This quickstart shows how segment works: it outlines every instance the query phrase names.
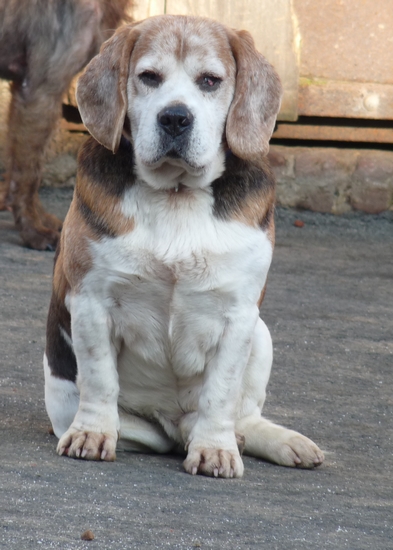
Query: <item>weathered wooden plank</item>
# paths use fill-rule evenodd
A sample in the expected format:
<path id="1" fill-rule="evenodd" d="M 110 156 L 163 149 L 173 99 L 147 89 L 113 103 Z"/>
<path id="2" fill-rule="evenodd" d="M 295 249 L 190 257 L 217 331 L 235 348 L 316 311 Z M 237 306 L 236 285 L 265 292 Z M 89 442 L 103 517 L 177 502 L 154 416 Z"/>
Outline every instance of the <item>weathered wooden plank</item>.
<path id="1" fill-rule="evenodd" d="M 144 19 L 151 16 L 159 15 L 165 13 L 165 0 L 138 0 L 135 7 L 132 7 L 131 14 L 136 21 Z"/>
<path id="2" fill-rule="evenodd" d="M 315 125 L 289 124 L 283 123 L 279 123 L 277 129 L 273 134 L 273 138 L 280 139 L 308 140 L 331 141 L 365 142 L 382 143 L 393 143 L 393 128 L 380 128 L 341 126 Z"/>
<path id="3" fill-rule="evenodd" d="M 294 9 L 298 19 L 301 43 L 300 75 L 339 81 L 376 82 L 382 84 L 393 84 L 393 0 L 293 0 Z"/>
<path id="4" fill-rule="evenodd" d="M 8 113 L 8 109 L 10 98 L 9 82 L 3 81 L 0 80 L 0 156 L 1 154 L 0 163 L 0 169 L 3 169 L 2 162 L 4 161 L 3 152 L 6 147 L 7 131 Z"/>
<path id="5" fill-rule="evenodd" d="M 64 129 L 68 131 L 77 132 L 83 132 L 88 133 L 88 131 L 86 127 L 85 127 L 83 123 L 75 123 L 69 122 L 63 118 L 62 118 L 60 122 L 60 128 Z"/>
<path id="6" fill-rule="evenodd" d="M 298 114 L 306 116 L 337 117 L 347 117 L 371 119 L 384 119 L 389 120 L 393 119 L 393 85 L 384 84 L 342 81 L 334 81 L 319 79 L 300 78 Z"/>

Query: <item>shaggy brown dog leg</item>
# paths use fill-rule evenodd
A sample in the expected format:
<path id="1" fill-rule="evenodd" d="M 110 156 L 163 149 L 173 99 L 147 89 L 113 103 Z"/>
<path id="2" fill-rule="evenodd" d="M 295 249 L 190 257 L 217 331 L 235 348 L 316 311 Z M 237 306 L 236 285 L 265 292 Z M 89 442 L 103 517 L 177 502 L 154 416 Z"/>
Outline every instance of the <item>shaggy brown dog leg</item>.
<path id="1" fill-rule="evenodd" d="M 0 211 L 5 210 L 7 209 L 6 204 L 6 199 L 8 192 L 8 186 L 4 180 L 0 180 Z"/>
<path id="2" fill-rule="evenodd" d="M 26 246 L 40 250 L 54 250 L 58 240 L 62 222 L 54 216 L 46 212 L 38 197 L 38 189 L 40 184 L 45 147 L 60 116 L 61 94 L 53 94 L 50 89 L 45 89 L 45 85 L 32 93 L 26 93 L 22 84 L 12 83 L 12 96 L 9 114 L 9 123 L 7 161 L 8 165 L 5 180 L 5 186 L 8 192 L 6 202 L 13 212 L 16 225 Z"/>

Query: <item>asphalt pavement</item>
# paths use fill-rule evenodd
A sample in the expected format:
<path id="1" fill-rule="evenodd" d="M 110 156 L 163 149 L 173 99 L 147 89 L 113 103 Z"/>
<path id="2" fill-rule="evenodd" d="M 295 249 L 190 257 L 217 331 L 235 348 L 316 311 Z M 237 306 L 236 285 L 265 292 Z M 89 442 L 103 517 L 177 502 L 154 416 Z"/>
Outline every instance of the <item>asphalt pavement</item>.
<path id="1" fill-rule="evenodd" d="M 55 455 L 56 439 L 50 432 L 44 404 L 42 356 L 45 344 L 45 325 L 50 296 L 53 253 L 23 249 L 9 213 L 0 212 L 0 548 L 20 550 L 42 548 L 105 550 L 141 549 L 290 550 L 326 549 L 385 550 L 393 547 L 393 430 L 392 426 L 393 383 L 393 212 L 378 216 L 351 214 L 340 217 L 279 209 L 277 213 L 277 241 L 262 315 L 273 335 L 275 358 L 264 415 L 310 437 L 325 451 L 326 459 L 322 467 L 312 471 L 283 468 L 245 456 L 245 476 L 239 480 L 220 480 L 184 474 L 181 457 L 119 453 L 115 463 L 78 461 Z M 64 217 L 70 200 L 71 190 L 51 189 L 41 193 L 52 212 Z M 95 539 L 83 542 L 80 536 L 89 529 Z M 295 219 L 305 222 L 303 227 L 294 227 Z"/>

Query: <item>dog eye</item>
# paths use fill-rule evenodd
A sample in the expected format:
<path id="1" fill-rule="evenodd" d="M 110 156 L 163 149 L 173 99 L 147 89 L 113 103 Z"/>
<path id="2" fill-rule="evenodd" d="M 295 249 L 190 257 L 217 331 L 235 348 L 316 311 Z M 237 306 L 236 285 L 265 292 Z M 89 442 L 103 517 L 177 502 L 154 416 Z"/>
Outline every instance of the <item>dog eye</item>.
<path id="1" fill-rule="evenodd" d="M 153 87 L 158 87 L 162 81 L 162 77 L 158 74 L 152 71 L 143 71 L 142 73 L 138 75 L 138 77 L 146 86 Z"/>
<path id="2" fill-rule="evenodd" d="M 197 84 L 202 91 L 209 91 L 207 92 L 215 91 L 220 85 L 222 81 L 222 79 L 213 75 L 207 74 L 202 74 L 197 80 Z"/>

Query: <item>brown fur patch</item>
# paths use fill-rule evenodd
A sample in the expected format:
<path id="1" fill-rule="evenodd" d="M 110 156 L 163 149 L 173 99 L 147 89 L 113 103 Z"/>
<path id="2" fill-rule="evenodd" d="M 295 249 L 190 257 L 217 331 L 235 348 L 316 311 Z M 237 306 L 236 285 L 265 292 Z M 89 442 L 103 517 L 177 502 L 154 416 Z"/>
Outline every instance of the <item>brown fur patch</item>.
<path id="1" fill-rule="evenodd" d="M 61 248 L 59 258 L 56 264 L 54 274 L 54 292 L 64 301 L 65 293 L 70 289 L 77 290 L 87 272 L 92 268 L 92 259 L 89 250 L 89 241 L 96 241 L 96 236 L 84 219 L 79 210 L 76 201 L 74 197 L 65 221 L 64 228 L 61 239 Z"/>
<path id="2" fill-rule="evenodd" d="M 126 218 L 121 211 L 121 199 L 112 195 L 108 195 L 102 187 L 97 187 L 88 180 L 81 178 L 76 201 L 77 206 L 94 235 L 95 239 L 101 236 L 107 236 L 114 237 L 128 233 L 134 229 L 135 223 L 133 219 Z"/>
<path id="3" fill-rule="evenodd" d="M 255 48 L 254 42 L 250 34 L 246 31 L 240 31 L 228 30 L 228 36 L 237 68 L 235 95 L 228 114 L 226 136 L 229 147 L 239 158 L 256 161 L 268 152 L 269 147 L 268 143 L 273 132 L 277 114 L 281 103 L 282 87 L 278 76 L 275 70 Z"/>
<path id="4" fill-rule="evenodd" d="M 260 227 L 263 229 L 270 227 L 271 219 L 274 215 L 274 196 L 275 198 L 274 190 L 270 189 L 266 192 L 262 192 L 254 196 L 250 195 L 247 196 L 242 205 L 241 210 L 234 215 L 233 218 L 246 224 L 255 227 Z"/>
<path id="5" fill-rule="evenodd" d="M 170 55 L 181 61 L 188 56 L 194 56 L 202 60 L 215 54 L 228 69 L 231 73 L 234 68 L 234 60 L 228 40 L 228 31 L 221 23 L 203 17 L 177 16 L 166 15 L 155 17 L 145 21 L 138 25 L 139 37 L 132 53 L 131 72 L 142 57 L 153 52 L 163 57 Z"/>
<path id="6" fill-rule="evenodd" d="M 266 283 L 262 290 L 259 298 L 257 302 L 257 305 L 259 309 L 260 309 L 265 296 L 267 287 L 267 283 Z"/>

